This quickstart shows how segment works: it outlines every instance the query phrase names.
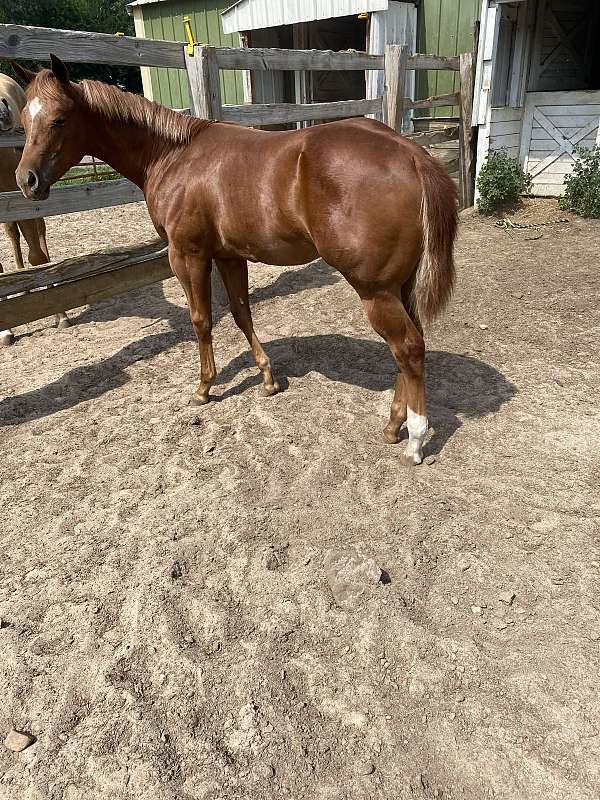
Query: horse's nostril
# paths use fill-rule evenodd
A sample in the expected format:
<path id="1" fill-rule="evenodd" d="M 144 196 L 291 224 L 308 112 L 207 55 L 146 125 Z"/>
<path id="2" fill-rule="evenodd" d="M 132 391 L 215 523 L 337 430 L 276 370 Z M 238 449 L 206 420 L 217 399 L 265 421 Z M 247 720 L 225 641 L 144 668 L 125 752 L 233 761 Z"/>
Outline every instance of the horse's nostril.
<path id="1" fill-rule="evenodd" d="M 27 177 L 27 186 L 32 189 L 36 188 L 38 184 L 38 178 L 35 172 L 31 170 L 28 170 Z"/>

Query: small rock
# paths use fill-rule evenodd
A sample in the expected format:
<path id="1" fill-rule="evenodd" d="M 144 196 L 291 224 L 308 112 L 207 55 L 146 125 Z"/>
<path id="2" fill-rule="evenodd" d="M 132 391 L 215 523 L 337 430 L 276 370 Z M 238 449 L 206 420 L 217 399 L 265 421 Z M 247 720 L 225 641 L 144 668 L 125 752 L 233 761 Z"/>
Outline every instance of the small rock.
<path id="1" fill-rule="evenodd" d="M 69 739 L 69 737 L 67 733 L 61 732 L 63 733 L 59 733 L 58 737 L 61 742 L 66 743 Z"/>
<path id="2" fill-rule="evenodd" d="M 488 329 L 488 325 L 484 324 L 480 324 L 479 327 L 481 330 L 485 330 Z"/>
<path id="3" fill-rule="evenodd" d="M 451 599 L 452 604 L 454 605 L 458 605 L 459 601 L 458 597 L 456 596 L 452 596 Z"/>
<path id="4" fill-rule="evenodd" d="M 483 609 L 481 606 L 473 605 L 472 604 L 471 609 L 471 610 L 474 615 L 480 615 L 483 613 Z"/>
<path id="5" fill-rule="evenodd" d="M 171 567 L 170 574 L 172 579 L 177 579 L 183 577 L 183 571 L 181 565 L 179 561 L 175 561 Z"/>
<path id="6" fill-rule="evenodd" d="M 273 778 L 275 774 L 275 768 L 270 764 L 258 764 L 254 771 L 255 774 L 258 778 L 267 779 Z"/>
<path id="7" fill-rule="evenodd" d="M 362 712 L 358 711 L 354 711 L 349 713 L 344 721 L 358 728 L 364 728 L 368 723 L 368 719 L 367 715 Z"/>
<path id="8" fill-rule="evenodd" d="M 204 423 L 204 421 L 200 416 L 196 415 L 189 421 L 189 426 L 202 426 Z"/>
<path id="9" fill-rule="evenodd" d="M 431 455 L 429 455 L 424 459 L 424 463 L 427 465 L 433 465 L 436 461 L 436 460 L 435 456 Z"/>
<path id="10" fill-rule="evenodd" d="M 330 549 L 324 555 L 324 566 L 326 577 L 337 605 L 344 610 L 356 610 L 360 605 L 363 597 L 369 585 L 373 586 L 381 582 L 383 577 L 383 572 L 373 559 L 364 557 L 354 550 L 338 550 Z"/>
<path id="11" fill-rule="evenodd" d="M 356 771 L 357 775 L 372 775 L 375 771 L 375 765 L 370 761 L 365 761 L 358 763 Z"/>
<path id="12" fill-rule="evenodd" d="M 522 299 L 524 296 L 522 292 L 511 292 L 511 296 L 516 299 Z"/>
<path id="13" fill-rule="evenodd" d="M 37 740 L 34 736 L 25 732 L 14 730 L 16 729 L 11 729 L 4 740 L 4 746 L 9 750 L 13 752 L 21 752 L 33 744 Z"/>
<path id="14" fill-rule="evenodd" d="M 465 559 L 461 559 L 458 563 L 458 567 L 462 572 L 466 571 L 471 568 L 471 563 L 467 560 Z"/>
<path id="15" fill-rule="evenodd" d="M 265 569 L 269 571 L 274 571 L 281 567 L 286 565 L 288 561 L 287 551 L 287 547 L 271 547 L 273 546 L 267 548 L 262 555 L 262 563 Z"/>
<path id="16" fill-rule="evenodd" d="M 492 623 L 495 628 L 499 630 L 503 630 L 507 628 L 507 623 L 501 618 L 496 617 L 492 619 Z"/>
<path id="17" fill-rule="evenodd" d="M 516 596 L 515 593 L 509 590 L 501 593 L 498 595 L 498 599 L 503 603 L 509 606 L 511 606 Z"/>

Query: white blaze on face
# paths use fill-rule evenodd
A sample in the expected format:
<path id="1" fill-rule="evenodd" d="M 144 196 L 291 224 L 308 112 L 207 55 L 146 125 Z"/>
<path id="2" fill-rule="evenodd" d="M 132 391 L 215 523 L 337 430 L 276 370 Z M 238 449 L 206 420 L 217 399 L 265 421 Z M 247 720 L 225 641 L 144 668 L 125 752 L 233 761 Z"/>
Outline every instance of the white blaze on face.
<path id="1" fill-rule="evenodd" d="M 407 409 L 407 426 L 409 434 L 409 440 L 406 451 L 406 456 L 412 459 L 415 464 L 420 464 L 423 458 L 422 449 L 423 442 L 428 429 L 428 422 L 427 417 L 417 414 L 409 406 Z"/>
<path id="2" fill-rule="evenodd" d="M 40 99 L 36 97 L 28 103 L 27 108 L 30 118 L 32 122 L 38 114 L 42 109 L 42 105 Z"/>
<path id="3" fill-rule="evenodd" d="M 42 112 L 42 105 L 41 101 L 38 97 L 34 97 L 28 104 L 25 109 L 28 113 L 31 121 L 30 134 L 33 133 L 35 122 L 36 117 L 39 119 L 40 112 Z"/>

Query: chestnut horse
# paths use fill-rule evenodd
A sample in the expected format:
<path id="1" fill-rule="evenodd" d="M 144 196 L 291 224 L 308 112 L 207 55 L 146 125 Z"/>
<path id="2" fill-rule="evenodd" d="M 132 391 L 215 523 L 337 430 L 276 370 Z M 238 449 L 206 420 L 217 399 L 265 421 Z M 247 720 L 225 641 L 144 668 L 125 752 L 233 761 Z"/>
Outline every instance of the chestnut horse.
<path id="1" fill-rule="evenodd" d="M 15 176 L 25 196 L 35 200 L 47 198 L 51 185 L 86 154 L 99 157 L 143 189 L 154 226 L 168 246 L 170 264 L 185 292 L 199 347 L 201 367 L 200 383 L 192 399 L 197 404 L 207 403 L 216 375 L 212 344 L 211 271 L 213 259 L 222 275 L 235 321 L 246 336 L 269 396 L 279 391 L 268 357 L 254 332 L 248 300 L 247 260 L 278 265 L 304 264 L 319 256 L 343 275 L 359 295 L 372 326 L 387 342 L 399 368 L 389 421 L 383 433 L 387 442 L 396 443 L 406 419 L 409 437 L 406 453 L 408 463 L 420 464 L 427 425 L 424 382 L 424 345 L 421 322 L 434 318 L 449 299 L 454 281 L 453 246 L 457 224 L 456 189 L 442 165 L 418 146 L 377 121 L 366 119 L 340 121 L 294 131 L 269 132 L 184 116 L 154 103 L 96 81 L 70 82 L 64 63 L 51 55 L 51 69 L 34 73 L 13 65 L 26 84 L 28 104 L 21 115 L 27 142 Z"/>

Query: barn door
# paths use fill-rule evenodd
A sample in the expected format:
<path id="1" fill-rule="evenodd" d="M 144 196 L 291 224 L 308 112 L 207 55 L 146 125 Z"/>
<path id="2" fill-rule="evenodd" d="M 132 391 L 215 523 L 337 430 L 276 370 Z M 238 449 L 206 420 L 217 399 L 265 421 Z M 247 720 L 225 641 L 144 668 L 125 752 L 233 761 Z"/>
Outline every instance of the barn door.
<path id="1" fill-rule="evenodd" d="M 534 91 L 574 90 L 588 88 L 591 83 L 591 71 L 597 48 L 598 18 L 598 5 L 596 0 L 540 0 L 538 10 L 534 50 L 529 88 Z"/>
<path id="2" fill-rule="evenodd" d="M 536 92 L 527 94 L 524 110 L 521 146 L 521 161 L 524 167 L 533 177 L 533 194 L 539 196 L 557 196 L 562 194 L 564 189 L 564 179 L 572 170 L 574 162 L 574 149 L 578 144 L 590 148 L 599 143 L 600 91 L 574 91 L 570 92 Z"/>

